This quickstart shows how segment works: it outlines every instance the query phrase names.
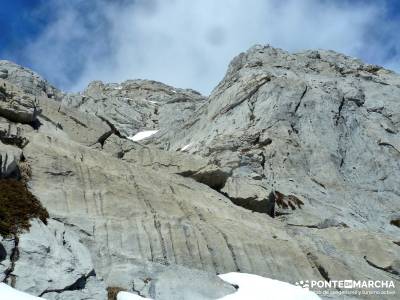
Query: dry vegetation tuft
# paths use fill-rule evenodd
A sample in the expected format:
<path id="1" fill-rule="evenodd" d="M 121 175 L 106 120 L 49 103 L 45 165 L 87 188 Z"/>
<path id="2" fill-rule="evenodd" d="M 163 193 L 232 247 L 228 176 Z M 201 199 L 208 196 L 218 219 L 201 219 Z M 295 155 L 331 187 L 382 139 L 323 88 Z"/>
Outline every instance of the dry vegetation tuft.
<path id="1" fill-rule="evenodd" d="M 29 229 L 30 225 L 29 221 L 33 218 L 39 218 L 42 222 L 47 223 L 48 213 L 46 210 L 35 197 L 27 188 L 24 182 L 11 179 L 0 179 L 0 234 L 4 237 L 17 234 L 22 231 Z"/>

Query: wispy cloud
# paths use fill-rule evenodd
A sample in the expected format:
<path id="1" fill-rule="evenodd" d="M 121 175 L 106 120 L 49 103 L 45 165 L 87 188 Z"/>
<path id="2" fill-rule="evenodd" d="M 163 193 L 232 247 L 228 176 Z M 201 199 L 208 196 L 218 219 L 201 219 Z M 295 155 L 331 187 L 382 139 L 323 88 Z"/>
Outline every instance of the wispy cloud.
<path id="1" fill-rule="evenodd" d="M 109 82 L 116 82 L 128 79 L 139 78 L 153 79 L 179 87 L 192 88 L 208 94 L 223 76 L 230 60 L 240 52 L 257 43 L 268 44 L 291 51 L 314 48 L 331 49 L 364 58 L 372 63 L 385 64 L 393 69 L 399 66 L 396 62 L 400 47 L 400 40 L 396 30 L 385 18 L 387 8 L 374 1 L 278 0 L 218 0 L 180 0 L 92 1 L 76 0 L 66 1 L 56 0 L 45 4 L 44 12 L 53 14 L 52 20 L 44 32 L 23 50 L 34 68 L 56 84 L 67 90 L 81 90 L 92 80 L 98 79 Z"/>

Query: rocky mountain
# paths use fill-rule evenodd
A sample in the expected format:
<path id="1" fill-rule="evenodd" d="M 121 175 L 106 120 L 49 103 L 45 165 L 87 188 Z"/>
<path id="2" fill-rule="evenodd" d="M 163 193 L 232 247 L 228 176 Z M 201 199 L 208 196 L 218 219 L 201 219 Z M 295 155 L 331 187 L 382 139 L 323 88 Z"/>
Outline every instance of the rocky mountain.
<path id="1" fill-rule="evenodd" d="M 29 230 L 16 230 L 0 239 L 0 280 L 18 289 L 47 299 L 62 300 L 105 299 L 115 288 L 158 299 L 211 299 L 231 293 L 236 289 L 217 278 L 216 274 L 235 271 L 256 274 L 292 283 L 302 280 L 394 280 L 398 296 L 400 289 L 400 76 L 391 71 L 330 51 L 307 51 L 293 54 L 267 46 L 255 46 L 233 59 L 224 78 L 207 98 L 192 90 L 177 89 L 151 80 L 131 80 L 118 84 L 92 83 L 80 94 L 63 93 L 35 73 L 8 61 L 0 61 L 0 176 L 3 182 L 19 180 L 50 214 L 45 223 L 39 218 L 33 218 Z M 130 137 L 144 130 L 158 130 L 153 136 L 133 142 Z M 380 299 L 397 299 L 393 295 L 381 295 Z"/>

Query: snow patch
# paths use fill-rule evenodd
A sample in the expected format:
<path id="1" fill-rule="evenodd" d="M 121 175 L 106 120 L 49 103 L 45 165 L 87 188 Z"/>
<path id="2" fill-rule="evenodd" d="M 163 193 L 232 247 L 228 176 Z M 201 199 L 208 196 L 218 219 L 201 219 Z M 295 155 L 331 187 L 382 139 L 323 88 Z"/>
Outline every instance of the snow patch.
<path id="1" fill-rule="evenodd" d="M 17 290 L 3 283 L 0 283 L 0 299 L 9 300 L 43 300 L 43 298 L 39 298 L 28 294 Z M 131 298 L 134 299 L 136 298 Z"/>
<path id="2" fill-rule="evenodd" d="M 219 300 L 263 300 L 267 299 L 276 300 L 320 300 L 320 298 L 314 293 L 299 286 L 297 286 L 284 282 L 251 274 L 231 272 L 233 273 L 230 273 L 218 275 L 221 279 L 232 284 L 238 285 L 239 289 L 234 293 L 221 298 Z"/>
<path id="3" fill-rule="evenodd" d="M 146 131 L 142 131 L 137 133 L 133 136 L 127 138 L 133 141 L 139 141 L 147 138 L 153 135 L 159 131 L 157 130 L 148 130 Z"/>
<path id="4" fill-rule="evenodd" d="M 194 145 L 192 144 L 194 143 L 190 143 L 188 144 L 181 148 L 183 149 L 179 150 L 182 152 L 182 151 L 186 151 L 187 150 Z"/>
<path id="5" fill-rule="evenodd" d="M 151 299 L 149 298 L 144 298 L 140 296 L 131 293 L 120 291 L 117 296 L 117 300 L 136 300 Z"/>

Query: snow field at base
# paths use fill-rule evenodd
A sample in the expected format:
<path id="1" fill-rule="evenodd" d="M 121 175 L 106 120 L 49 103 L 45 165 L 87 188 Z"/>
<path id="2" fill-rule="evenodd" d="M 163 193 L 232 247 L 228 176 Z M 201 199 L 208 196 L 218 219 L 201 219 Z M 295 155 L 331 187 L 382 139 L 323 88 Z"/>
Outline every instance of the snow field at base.
<path id="1" fill-rule="evenodd" d="M 301 287 L 290 284 L 286 282 L 276 280 L 252 274 L 240 273 L 231 272 L 233 273 L 230 273 L 218 275 L 221 279 L 232 284 L 239 286 L 238 292 L 220 298 L 219 300 L 292 300 L 321 300 L 315 293 Z"/>
<path id="2" fill-rule="evenodd" d="M 218 275 L 221 279 L 231 284 L 239 286 L 238 290 L 234 293 L 230 294 L 218 299 L 219 300 L 320 300 L 320 298 L 314 293 L 306 289 L 288 283 L 251 274 L 231 272 L 233 273 L 230 273 Z M 44 298 L 32 296 L 14 289 L 4 283 L 0 283 L 0 300 L 39 300 Z M 143 300 L 144 298 L 132 293 L 124 292 L 119 292 L 117 296 L 117 300 Z M 149 300 L 151 298 L 145 298 Z"/>
<path id="3" fill-rule="evenodd" d="M 320 300 L 320 298 L 314 293 L 306 289 L 284 282 L 251 274 L 231 272 L 233 273 L 230 273 L 218 275 L 221 279 L 231 284 L 239 286 L 238 290 L 234 293 L 228 295 L 216 300 Z M 119 292 L 117 300 L 138 300 L 143 299 L 142 297 L 126 292 Z"/>
<path id="4" fill-rule="evenodd" d="M 39 298 L 14 289 L 6 284 L 4 283 L 0 283 L 0 299 L 3 300 L 43 300 L 43 298 Z"/>

